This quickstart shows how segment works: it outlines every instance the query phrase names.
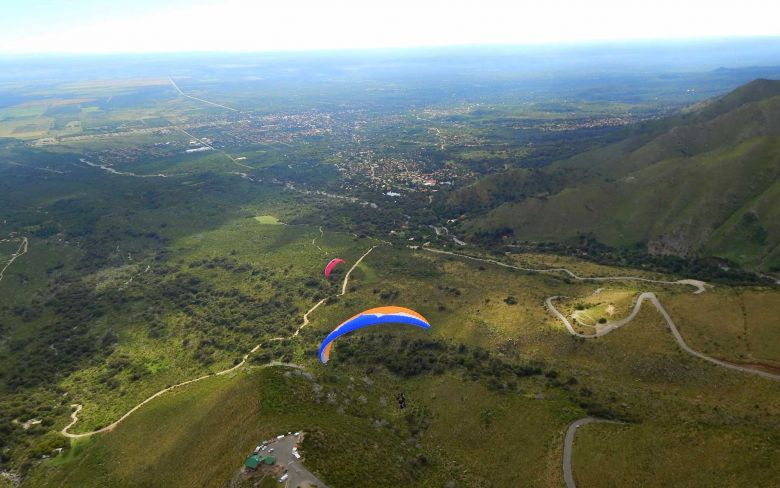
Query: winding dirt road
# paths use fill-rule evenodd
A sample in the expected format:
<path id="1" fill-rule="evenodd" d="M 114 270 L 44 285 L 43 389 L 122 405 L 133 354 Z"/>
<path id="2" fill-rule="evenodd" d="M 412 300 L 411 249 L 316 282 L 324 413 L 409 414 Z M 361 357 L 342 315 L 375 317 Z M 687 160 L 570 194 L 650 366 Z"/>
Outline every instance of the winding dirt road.
<path id="1" fill-rule="evenodd" d="M 689 354 L 716 365 L 733 370 L 756 375 L 780 382 L 780 375 L 716 359 L 693 349 L 687 345 L 674 322 L 655 294 L 651 292 L 645 292 L 640 294 L 630 315 L 623 319 L 612 322 L 608 322 L 602 327 L 598 328 L 594 334 L 583 334 L 576 331 L 568 319 L 556 309 L 552 302 L 563 297 L 557 296 L 548 297 L 545 301 L 548 310 L 563 322 L 570 334 L 586 339 L 600 337 L 631 322 L 639 312 L 644 301 L 650 301 L 664 318 L 680 348 Z M 472 260 L 491 263 L 508 268 L 529 272 L 544 273 L 558 272 L 567 274 L 571 278 L 582 281 L 637 281 L 670 285 L 686 285 L 695 287 L 694 295 L 706 291 L 706 287 L 713 286 L 699 280 L 687 279 L 674 281 L 654 280 L 637 277 L 581 277 L 566 268 L 535 269 L 511 265 L 490 259 L 474 257 L 457 253 L 430 248 L 421 248 L 429 252 L 449 255 Z"/>
<path id="2" fill-rule="evenodd" d="M 573 443 L 577 428 L 590 423 L 612 423 L 621 424 L 621 422 L 614 421 L 592 417 L 585 417 L 572 422 L 568 427 L 565 435 L 563 455 L 563 466 L 564 478 L 567 488 L 576 488 L 576 483 L 574 477 L 572 466 Z"/>
<path id="3" fill-rule="evenodd" d="M 631 322 L 640 311 L 643 302 L 648 301 L 659 311 L 670 329 L 679 347 L 684 351 L 696 357 L 716 365 L 738 371 L 756 375 L 780 382 L 780 375 L 727 362 L 711 357 L 693 349 L 686 343 L 668 312 L 662 305 L 655 294 L 651 292 L 644 292 L 639 295 L 632 311 L 627 317 L 617 321 L 609 321 L 602 327 L 592 334 L 583 334 L 575 331 L 568 319 L 554 307 L 553 301 L 564 297 L 557 296 L 549 297 L 545 301 L 548 310 L 563 322 L 570 334 L 587 339 L 600 337 Z"/>
<path id="4" fill-rule="evenodd" d="M 342 286 L 341 293 L 337 296 L 342 296 L 346 294 L 348 284 L 348 280 L 350 275 L 363 260 L 369 254 L 378 246 L 375 245 L 368 249 L 353 265 L 348 271 L 345 276 Z"/>
<path id="5" fill-rule="evenodd" d="M 312 240 L 312 246 L 314 246 L 320 251 L 327 256 L 327 252 L 322 249 L 316 242 L 319 238 L 320 239 L 324 238 L 324 232 L 322 226 L 319 226 L 319 231 L 320 235 L 319 236 L 315 236 Z"/>
<path id="6" fill-rule="evenodd" d="M 22 237 L 20 238 L 11 238 L 0 240 L 0 242 L 12 242 L 21 239 L 20 245 L 15 253 L 11 255 L 10 259 L 0 271 L 0 282 L 3 279 L 5 271 L 10 267 L 13 262 L 21 256 L 27 253 L 28 247 L 29 242 L 27 237 Z"/>
<path id="7" fill-rule="evenodd" d="M 71 415 L 72 421 L 61 430 L 61 434 L 70 438 L 85 438 L 97 434 L 111 431 L 134 412 L 158 397 L 170 391 L 205 379 L 214 376 L 221 376 L 232 372 L 242 367 L 246 362 L 251 354 L 255 353 L 262 345 L 258 344 L 245 355 L 239 363 L 227 369 L 214 373 L 208 374 L 167 387 L 153 394 L 135 406 L 113 423 L 100 429 L 83 433 L 75 434 L 68 431 L 79 421 L 78 415 L 83 407 L 80 403 L 71 405 L 74 409 Z M 355 262 L 345 275 L 341 291 L 337 296 L 343 296 L 346 292 L 350 276 L 354 269 L 378 246 L 372 246 Z M 289 338 L 294 338 L 298 336 L 301 330 L 309 324 L 309 315 L 324 303 L 328 299 L 321 299 L 305 313 L 301 324 Z M 262 368 L 278 366 L 291 368 L 304 369 L 302 366 L 290 363 L 284 363 L 273 361 L 260 367 Z M 284 340 L 285 337 L 274 337 L 263 342 Z"/>
<path id="8" fill-rule="evenodd" d="M 491 259 L 475 257 L 458 253 L 426 247 L 420 249 L 433 253 L 450 255 L 466 259 L 494 264 L 503 267 L 516 270 L 535 273 L 563 273 L 576 280 L 581 281 L 595 281 L 599 282 L 608 281 L 637 281 L 651 283 L 673 285 L 688 285 L 696 288 L 695 295 L 706 291 L 706 286 L 713 286 L 699 280 L 687 279 L 674 281 L 656 280 L 641 277 L 623 276 L 595 277 L 581 277 L 566 268 L 528 268 L 509 264 L 499 261 Z"/>
<path id="9" fill-rule="evenodd" d="M 202 380 L 209 377 L 223 375 L 232 372 L 244 364 L 249 354 L 247 354 L 240 363 L 233 367 L 213 374 L 209 374 L 171 386 L 157 392 L 135 406 L 116 421 L 109 425 L 97 430 L 84 433 L 74 434 L 67 431 L 79 421 L 78 414 L 84 406 L 80 404 L 70 405 L 75 408 L 71 415 L 72 421 L 61 431 L 62 435 L 71 438 L 80 438 L 89 437 L 96 434 L 111 431 L 133 413 L 144 405 L 150 402 L 156 398 L 170 391 Z M 278 366 L 299 369 L 304 367 L 294 364 L 273 361 L 265 365 L 260 368 L 274 367 Z M 258 349 L 259 345 L 252 350 L 252 353 Z"/>
<path id="10" fill-rule="evenodd" d="M 575 336 L 588 339 L 600 337 L 629 323 L 636 317 L 645 301 L 649 301 L 663 317 L 671 331 L 679 347 L 685 352 L 703 360 L 722 367 L 741 372 L 760 376 L 775 381 L 780 381 L 780 375 L 731 363 L 713 358 L 693 349 L 686 343 L 668 312 L 662 305 L 655 294 L 651 292 L 643 292 L 638 297 L 631 313 L 626 317 L 620 320 L 608 322 L 591 334 L 583 334 L 576 331 L 568 319 L 553 306 L 553 301 L 565 297 L 557 296 L 548 297 L 545 301 L 548 310 L 564 323 L 569 333 Z M 706 287 L 713 286 L 699 280 L 687 279 L 674 281 L 654 280 L 637 277 L 581 277 L 566 268 L 539 269 L 527 268 L 511 265 L 490 259 L 474 257 L 457 253 L 429 248 L 421 248 L 429 252 L 450 255 L 466 259 L 490 263 L 504 267 L 528 272 L 547 273 L 563 273 L 574 279 L 582 281 L 637 281 L 670 285 L 686 285 L 695 287 L 694 295 L 706 291 Z M 572 456 L 574 439 L 576 431 L 579 427 L 593 422 L 614 423 L 622 423 L 614 421 L 592 417 L 585 417 L 575 421 L 568 426 L 565 436 L 562 468 L 567 488 L 576 488 L 572 465 Z"/>

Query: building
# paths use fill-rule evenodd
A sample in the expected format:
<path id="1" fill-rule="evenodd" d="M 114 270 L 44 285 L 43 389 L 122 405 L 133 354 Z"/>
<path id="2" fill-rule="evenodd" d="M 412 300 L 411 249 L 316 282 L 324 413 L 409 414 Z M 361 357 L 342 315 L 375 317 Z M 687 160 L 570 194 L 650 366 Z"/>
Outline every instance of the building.
<path id="1" fill-rule="evenodd" d="M 275 464 L 276 460 L 273 456 L 263 456 L 254 454 L 247 458 L 244 465 L 246 469 L 253 471 L 257 470 L 261 464 L 271 465 Z"/>

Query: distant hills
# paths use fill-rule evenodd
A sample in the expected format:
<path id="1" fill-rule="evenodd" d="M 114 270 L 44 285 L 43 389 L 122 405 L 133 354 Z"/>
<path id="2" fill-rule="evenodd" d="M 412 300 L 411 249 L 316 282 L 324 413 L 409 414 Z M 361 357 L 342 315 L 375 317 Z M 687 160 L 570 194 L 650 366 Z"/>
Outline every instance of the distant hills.
<path id="1" fill-rule="evenodd" d="M 757 79 L 718 99 L 691 107 L 681 115 L 637 125 L 627 138 L 615 144 L 589 151 L 538 170 L 514 169 L 488 176 L 450 195 L 445 203 L 449 213 L 465 215 L 461 229 L 474 238 L 540 242 L 545 241 L 568 242 L 583 234 L 591 235 L 598 241 L 614 247 L 642 246 L 650 253 L 683 255 L 703 255 L 723 257 L 755 270 L 777 270 L 780 266 L 780 89 L 780 81 Z"/>

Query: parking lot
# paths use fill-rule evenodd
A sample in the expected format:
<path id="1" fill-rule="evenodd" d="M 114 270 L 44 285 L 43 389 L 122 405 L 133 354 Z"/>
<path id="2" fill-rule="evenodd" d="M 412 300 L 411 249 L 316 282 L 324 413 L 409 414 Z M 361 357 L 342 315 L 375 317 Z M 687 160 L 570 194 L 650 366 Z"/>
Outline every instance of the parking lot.
<path id="1" fill-rule="evenodd" d="M 291 488 L 296 488 L 300 487 L 305 488 L 327 488 L 325 484 L 315 477 L 312 473 L 307 470 L 303 464 L 304 458 L 298 458 L 294 452 L 302 438 L 302 434 L 291 433 L 280 438 L 274 438 L 268 442 L 264 449 L 261 449 L 260 454 L 265 455 L 270 455 L 276 458 L 276 463 L 286 469 L 287 478 L 283 480 L 283 486 Z"/>

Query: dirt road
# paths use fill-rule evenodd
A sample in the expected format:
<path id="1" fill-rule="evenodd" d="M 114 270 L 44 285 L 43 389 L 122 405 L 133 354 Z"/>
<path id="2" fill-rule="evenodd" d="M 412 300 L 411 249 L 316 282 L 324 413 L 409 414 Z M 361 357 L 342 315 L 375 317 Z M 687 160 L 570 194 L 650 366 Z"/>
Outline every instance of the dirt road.
<path id="1" fill-rule="evenodd" d="M 353 265 L 348 271 L 345 276 L 342 287 L 341 292 L 339 296 L 345 295 L 347 290 L 349 278 L 351 274 L 356 268 L 363 260 L 367 256 L 378 246 L 375 245 L 368 249 Z"/>
<path id="2" fill-rule="evenodd" d="M 250 355 L 255 353 L 262 345 L 258 344 L 243 356 L 241 361 L 230 368 L 212 374 L 208 374 L 167 387 L 155 393 L 136 405 L 116 421 L 106 427 L 85 433 L 74 434 L 68 431 L 79 421 L 78 414 L 83 406 L 79 404 L 73 404 L 74 410 L 71 415 L 72 421 L 61 430 L 62 435 L 71 438 L 82 438 L 105 432 L 109 432 L 137 410 L 154 399 L 170 391 L 205 379 L 214 376 L 221 376 L 232 372 L 244 366 Z M 341 291 L 337 296 L 343 296 L 346 292 L 350 276 L 354 270 L 377 246 L 372 246 L 358 259 L 345 275 Z M 310 308 L 303 316 L 301 324 L 289 338 L 294 338 L 298 336 L 301 330 L 309 324 L 309 315 L 327 300 L 322 299 Z M 282 363 L 274 361 L 262 366 L 262 368 L 278 366 L 292 368 L 303 369 L 302 366 L 290 363 Z M 276 341 L 285 339 L 285 337 L 275 337 L 265 341 Z"/>
<path id="3" fill-rule="evenodd" d="M 641 277 L 623 276 L 595 277 L 582 277 L 577 275 L 567 268 L 529 268 L 512 265 L 495 260 L 484 258 L 480 258 L 453 252 L 426 247 L 420 249 L 433 253 L 450 255 L 466 259 L 494 264 L 503 267 L 527 272 L 538 273 L 563 273 L 576 280 L 581 281 L 595 281 L 599 282 L 608 281 L 635 281 L 671 285 L 688 285 L 696 288 L 695 294 L 701 293 L 705 291 L 707 286 L 713 286 L 699 280 L 687 279 L 674 281 L 656 280 Z"/>
<path id="4" fill-rule="evenodd" d="M 20 244 L 16 252 L 12 254 L 10 259 L 4 266 L 0 271 L 0 282 L 3 279 L 5 271 L 10 267 L 13 262 L 21 256 L 28 252 L 28 246 L 29 242 L 27 237 L 23 237 L 19 238 L 11 238 L 0 240 L 0 242 L 12 242 L 21 239 Z"/>
<path id="5" fill-rule="evenodd" d="M 581 426 L 591 423 L 622 423 L 593 417 L 585 417 L 575 421 L 569 425 L 565 434 L 563 456 L 563 466 L 564 478 L 567 488 L 576 488 L 576 484 L 573 473 L 572 462 L 573 444 L 576 431 Z"/>
<path id="6" fill-rule="evenodd" d="M 166 388 L 157 392 L 144 400 L 135 406 L 116 421 L 100 429 L 84 433 L 76 434 L 70 433 L 69 429 L 79 421 L 78 414 L 84 406 L 80 404 L 70 405 L 75 408 L 71 415 L 72 421 L 65 427 L 61 430 L 61 434 L 70 438 L 82 438 L 105 432 L 110 432 L 129 416 L 144 405 L 150 402 L 156 398 L 172 390 L 200 381 L 209 377 L 223 375 L 231 372 L 242 366 L 249 354 L 246 354 L 242 362 L 231 368 L 212 374 L 205 375 Z M 260 367 L 262 368 L 273 367 L 283 367 L 299 369 L 304 369 L 302 366 L 290 363 L 284 363 L 273 361 Z M 257 348 L 255 346 L 253 353 Z"/>
<path id="7" fill-rule="evenodd" d="M 687 345 L 674 322 L 655 294 L 651 292 L 645 292 L 640 294 L 630 315 L 623 319 L 613 322 L 608 322 L 601 327 L 593 334 L 583 334 L 575 331 L 568 319 L 556 309 L 552 302 L 557 299 L 564 297 L 556 296 L 549 297 L 544 301 L 548 309 L 563 322 L 570 334 L 584 338 L 594 338 L 602 336 L 631 322 L 639 312 L 642 304 L 645 300 L 650 301 L 661 314 L 669 327 L 679 347 L 685 352 L 716 365 L 733 370 L 756 375 L 780 382 L 780 375 L 723 361 L 706 355 L 693 349 Z M 574 279 L 584 281 L 637 281 L 670 285 L 685 285 L 695 287 L 694 295 L 706 291 L 706 287 L 713 286 L 699 280 L 687 279 L 674 281 L 654 280 L 638 277 L 625 276 L 615 277 L 581 277 L 566 268 L 535 269 L 511 265 L 490 259 L 474 257 L 457 253 L 429 248 L 421 248 L 429 252 L 450 255 L 472 260 L 491 263 L 504 267 L 528 272 L 547 273 L 559 272 L 564 273 Z"/>
<path id="8" fill-rule="evenodd" d="M 640 311 L 643 302 L 648 301 L 659 311 L 670 329 L 678 345 L 683 351 L 713 364 L 726 368 L 759 376 L 780 382 L 780 375 L 727 362 L 706 355 L 691 348 L 684 340 L 672 318 L 660 302 L 655 294 L 651 292 L 644 292 L 639 295 L 632 311 L 627 317 L 613 322 L 609 321 L 602 327 L 592 334 L 583 334 L 575 331 L 570 321 L 552 305 L 554 300 L 563 297 L 555 296 L 546 299 L 545 303 L 550 312 L 563 322 L 570 334 L 584 338 L 593 338 L 600 337 L 631 322 Z"/>
<path id="9" fill-rule="evenodd" d="M 320 235 L 313 238 L 311 244 L 324 254 L 327 255 L 327 252 L 322 249 L 316 242 L 319 238 L 320 239 L 324 238 L 324 232 L 322 226 L 319 226 L 319 229 Z"/>

